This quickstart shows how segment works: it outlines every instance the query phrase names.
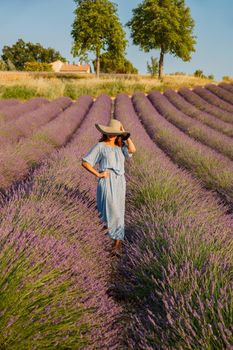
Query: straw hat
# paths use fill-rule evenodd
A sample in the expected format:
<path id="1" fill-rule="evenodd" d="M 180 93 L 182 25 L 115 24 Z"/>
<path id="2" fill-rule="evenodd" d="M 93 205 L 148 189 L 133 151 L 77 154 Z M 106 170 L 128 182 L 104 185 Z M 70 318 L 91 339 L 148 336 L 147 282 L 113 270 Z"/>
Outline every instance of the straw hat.
<path id="1" fill-rule="evenodd" d="M 128 139 L 130 137 L 130 133 L 126 131 L 121 131 L 122 123 L 118 120 L 111 118 L 111 119 L 108 125 L 96 124 L 95 125 L 98 130 L 102 133 L 104 134 L 121 135 L 124 140 Z"/>

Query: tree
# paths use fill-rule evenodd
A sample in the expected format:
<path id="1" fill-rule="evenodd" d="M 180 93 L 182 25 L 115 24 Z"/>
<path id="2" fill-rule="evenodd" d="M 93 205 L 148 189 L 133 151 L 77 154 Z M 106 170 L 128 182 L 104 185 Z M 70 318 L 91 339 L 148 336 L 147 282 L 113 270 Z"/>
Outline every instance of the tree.
<path id="1" fill-rule="evenodd" d="M 129 74 L 138 74 L 138 69 L 135 67 L 133 65 L 129 60 L 125 58 L 124 61 L 124 72 L 122 73 Z"/>
<path id="2" fill-rule="evenodd" d="M 191 58 L 190 54 L 195 51 L 194 46 L 196 42 L 192 33 L 194 26 L 194 21 L 191 17 L 189 8 L 185 6 L 185 0 L 145 0 L 133 10 L 133 17 L 126 25 L 131 28 L 131 37 L 135 45 L 139 45 L 141 49 L 147 52 L 153 49 L 160 49 L 159 70 L 159 77 L 161 80 L 163 76 L 164 56 L 167 52 L 180 58 L 184 61 L 189 61 Z"/>
<path id="3" fill-rule="evenodd" d="M 155 57 L 151 57 L 151 63 L 147 62 L 147 69 L 148 73 L 149 73 L 154 77 L 157 73 L 158 75 L 159 66 L 158 59 Z"/>
<path id="4" fill-rule="evenodd" d="M 66 61 L 59 52 L 51 48 L 46 48 L 42 47 L 42 45 L 38 43 L 34 44 L 30 42 L 26 43 L 20 38 L 16 43 L 12 45 L 12 47 L 8 46 L 4 46 L 2 50 L 3 53 L 2 58 L 6 63 L 9 61 L 19 70 L 24 70 L 26 62 L 33 62 L 50 63 L 57 60 Z"/>
<path id="5" fill-rule="evenodd" d="M 100 68 L 101 72 L 106 73 L 112 73 L 131 74 L 136 74 L 139 72 L 138 71 L 128 59 L 127 60 L 125 56 L 116 57 L 112 54 L 108 52 L 106 52 L 100 55 Z M 93 65 L 96 70 L 96 60 L 93 60 Z"/>
<path id="6" fill-rule="evenodd" d="M 117 13 L 117 5 L 108 0 L 74 0 L 77 4 L 75 11 L 75 19 L 72 26 L 71 34 L 74 40 L 71 53 L 75 56 L 82 56 L 87 54 L 87 52 L 94 52 L 96 59 L 96 74 L 99 78 L 100 68 L 100 59 L 102 51 L 110 51 L 117 57 L 124 55 L 126 44 L 125 33 L 119 20 Z"/>

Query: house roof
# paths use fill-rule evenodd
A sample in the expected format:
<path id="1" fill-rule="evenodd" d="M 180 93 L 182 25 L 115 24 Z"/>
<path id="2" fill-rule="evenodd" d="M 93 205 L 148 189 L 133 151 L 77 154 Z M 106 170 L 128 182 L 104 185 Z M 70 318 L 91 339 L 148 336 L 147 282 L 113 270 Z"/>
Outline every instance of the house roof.
<path id="1" fill-rule="evenodd" d="M 87 64 L 83 65 L 69 64 L 63 64 L 60 70 L 60 72 L 74 71 L 77 72 L 87 72 L 90 68 L 91 67 Z"/>

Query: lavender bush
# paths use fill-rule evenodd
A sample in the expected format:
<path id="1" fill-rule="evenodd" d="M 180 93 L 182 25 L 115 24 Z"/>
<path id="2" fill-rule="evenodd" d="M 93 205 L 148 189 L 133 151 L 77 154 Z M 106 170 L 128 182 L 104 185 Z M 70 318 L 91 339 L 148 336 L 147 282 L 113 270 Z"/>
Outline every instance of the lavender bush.
<path id="1" fill-rule="evenodd" d="M 209 90 L 219 97 L 223 100 L 233 105 L 233 94 L 231 92 L 227 91 L 219 86 L 217 86 L 213 84 L 208 84 L 204 87 Z"/>
<path id="2" fill-rule="evenodd" d="M 17 142 L 18 140 L 23 138 L 28 137 L 34 133 L 39 127 L 47 123 L 72 104 L 72 100 L 67 97 L 61 97 L 49 103 L 43 105 L 35 110 L 25 113 L 17 119 L 7 123 L 0 127 L 0 146 L 4 146 L 9 143 L 13 144 Z"/>
<path id="3" fill-rule="evenodd" d="M 220 349 L 231 349 L 232 335 L 232 300 L 231 296 L 232 284 L 231 272 L 232 268 L 232 231 L 233 217 L 225 214 L 225 207 L 218 202 L 213 193 L 202 188 L 200 183 L 186 171 L 179 168 L 155 145 L 146 133 L 136 114 L 129 97 L 122 94 L 117 97 L 115 115 L 131 131 L 137 150 L 133 161 L 130 165 L 128 171 L 129 185 L 127 203 L 127 243 L 125 247 L 125 253 L 119 263 L 118 270 L 119 276 L 115 288 L 129 299 L 126 305 L 127 325 L 124 330 L 124 340 L 122 348 L 129 349 Z M 157 126 L 159 121 L 151 116 L 150 124 L 143 116 L 142 121 L 151 134 L 154 122 Z M 135 94 L 133 100 L 139 110 L 139 99 L 146 100 L 142 94 Z M 146 115 L 151 115 L 148 101 L 142 104 Z M 161 131 L 157 129 L 157 138 Z"/>
<path id="4" fill-rule="evenodd" d="M 231 125 L 231 124 L 218 119 L 217 117 L 211 115 L 211 114 L 201 111 L 190 103 L 188 102 L 176 92 L 174 90 L 170 89 L 166 89 L 164 93 L 164 96 L 178 109 L 185 114 L 191 117 L 201 121 L 203 123 L 214 129 L 219 131 L 228 136 L 233 136 L 233 125 Z"/>
<path id="5" fill-rule="evenodd" d="M 210 104 L 198 95 L 190 90 L 190 89 L 183 87 L 185 88 L 180 88 L 177 92 L 189 102 L 194 105 L 199 109 L 206 112 L 211 114 L 222 120 L 226 122 L 233 123 L 233 120 L 232 113 L 225 111 L 215 105 L 216 106 L 214 106 Z"/>
<path id="6" fill-rule="evenodd" d="M 203 124 L 199 121 L 192 118 L 180 111 L 173 105 L 169 101 L 167 98 L 158 91 L 153 91 L 147 96 L 153 105 L 159 112 L 162 115 L 169 121 L 187 134 L 195 139 L 216 150 L 233 160 L 233 140 L 229 137 Z"/>
<path id="7" fill-rule="evenodd" d="M 176 162 L 180 165 L 190 170 L 196 177 L 200 179 L 204 186 L 209 189 L 214 190 L 224 197 L 225 201 L 231 205 L 233 200 L 233 189 L 232 185 L 233 181 L 233 169 L 232 162 L 228 159 L 210 148 L 190 138 L 167 121 L 155 110 L 149 100 L 141 93 L 135 93 L 132 98 L 134 106 L 139 116 L 142 120 L 149 134 L 156 143 Z"/>
<path id="8" fill-rule="evenodd" d="M 78 346 L 82 350 L 88 342 L 86 334 L 91 325 L 89 321 L 83 317 L 89 311 L 82 306 L 82 299 L 87 298 L 88 292 L 85 288 L 85 272 L 82 265 L 83 261 L 75 248 L 69 247 L 64 240 L 60 241 L 46 235 L 41 237 L 31 231 L 22 231 L 10 230 L 3 229 L 0 235 L 2 248 L 1 253 L 1 261 L 4 267 L 0 269 L 1 281 L 1 316 L 0 321 L 1 331 L 0 340 L 1 348 L 8 349 L 16 349 L 21 348 L 28 349 L 49 347 L 64 347 L 64 343 L 70 347 Z M 63 298 L 66 292 L 67 298 Z M 56 298 L 51 297 L 56 294 Z"/>
<path id="9" fill-rule="evenodd" d="M 0 120 L 1 124 L 4 120 L 4 122 L 16 119 L 20 116 L 27 112 L 32 111 L 39 107 L 40 107 L 44 104 L 49 103 L 49 102 L 46 98 L 40 97 L 35 97 L 37 98 L 33 98 L 26 102 L 21 104 L 11 105 L 13 106 L 7 106 L 4 108 L 0 110 Z"/>
<path id="10" fill-rule="evenodd" d="M 205 100 L 211 104 L 216 106 L 222 109 L 231 113 L 233 113 L 233 105 L 225 101 L 221 98 L 219 97 L 209 90 L 208 89 L 206 85 L 206 88 L 200 87 L 194 87 L 193 91 Z"/>

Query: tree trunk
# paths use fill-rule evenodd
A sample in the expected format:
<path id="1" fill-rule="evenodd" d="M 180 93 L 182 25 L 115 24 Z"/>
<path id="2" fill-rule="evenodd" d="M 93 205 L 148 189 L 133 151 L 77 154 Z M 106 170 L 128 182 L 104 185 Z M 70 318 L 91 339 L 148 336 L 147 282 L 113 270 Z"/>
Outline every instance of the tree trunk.
<path id="1" fill-rule="evenodd" d="M 162 80 L 164 71 L 164 51 L 162 45 L 161 47 L 160 55 L 159 64 L 159 79 Z"/>
<path id="2" fill-rule="evenodd" d="M 96 77 L 99 78 L 100 72 L 100 50 L 97 49 L 96 52 Z"/>

